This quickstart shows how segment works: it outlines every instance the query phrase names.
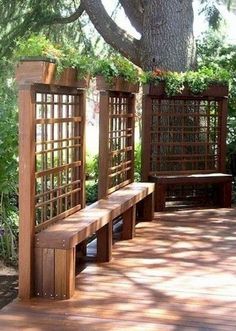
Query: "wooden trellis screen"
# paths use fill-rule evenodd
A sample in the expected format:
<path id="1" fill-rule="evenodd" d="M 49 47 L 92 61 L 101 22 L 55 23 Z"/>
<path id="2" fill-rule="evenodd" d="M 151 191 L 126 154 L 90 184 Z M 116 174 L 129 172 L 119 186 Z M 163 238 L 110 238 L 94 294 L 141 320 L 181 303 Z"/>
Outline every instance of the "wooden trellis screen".
<path id="1" fill-rule="evenodd" d="M 40 84 L 19 85 L 20 127 L 20 243 L 20 283 L 24 284 L 28 280 L 28 284 L 32 283 L 33 263 L 32 251 L 34 234 L 49 224 L 70 214 L 84 207 L 84 141 L 85 91 L 70 87 Z M 24 289 L 20 288 L 21 295 Z M 27 298 L 28 294 L 22 296 Z"/>
<path id="2" fill-rule="evenodd" d="M 99 128 L 100 132 L 99 149 L 99 198 L 102 198 L 114 191 L 132 182 L 133 182 L 134 170 L 134 121 L 135 123 L 134 107 L 135 95 L 131 93 L 108 91 L 106 92 L 100 92 L 100 121 Z"/>
<path id="3" fill-rule="evenodd" d="M 149 176 L 171 175 L 225 172 L 226 142 L 227 98 L 223 97 L 170 97 L 164 96 L 144 95 L 143 125 L 142 156 L 142 180 L 148 180 Z"/>

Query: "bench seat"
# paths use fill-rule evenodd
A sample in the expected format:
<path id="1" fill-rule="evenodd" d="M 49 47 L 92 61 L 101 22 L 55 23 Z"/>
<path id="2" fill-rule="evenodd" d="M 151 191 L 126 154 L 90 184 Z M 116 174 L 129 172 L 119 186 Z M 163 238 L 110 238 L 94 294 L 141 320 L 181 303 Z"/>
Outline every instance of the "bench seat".
<path id="1" fill-rule="evenodd" d="M 95 233 L 97 234 L 97 261 L 102 262 L 106 262 L 111 259 L 112 245 L 112 221 L 122 214 L 123 220 L 123 226 L 122 239 L 130 239 L 133 237 L 136 218 L 136 204 L 142 203 L 143 218 L 148 221 L 153 220 L 154 204 L 154 183 L 132 183 L 102 199 L 83 209 L 63 219 L 43 230 L 35 235 L 35 288 L 36 296 L 64 299 L 70 298 L 73 294 L 75 286 L 75 246 L 81 243 Z"/>
<path id="2" fill-rule="evenodd" d="M 155 194 L 155 211 L 164 211 L 165 207 L 167 188 L 169 185 L 200 184 L 210 184 L 215 185 L 218 194 L 217 195 L 218 199 L 217 204 L 220 207 L 227 208 L 231 208 L 232 186 L 232 176 L 228 174 L 222 173 L 197 173 L 193 174 L 189 174 L 169 175 L 161 175 L 149 176 L 149 181 L 156 183 Z"/>

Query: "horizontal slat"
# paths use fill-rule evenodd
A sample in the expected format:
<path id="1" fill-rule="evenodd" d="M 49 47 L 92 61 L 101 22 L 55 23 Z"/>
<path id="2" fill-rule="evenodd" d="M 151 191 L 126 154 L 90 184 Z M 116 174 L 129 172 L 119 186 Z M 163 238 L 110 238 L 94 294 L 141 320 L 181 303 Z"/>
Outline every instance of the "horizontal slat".
<path id="1" fill-rule="evenodd" d="M 37 124 L 47 124 L 64 123 L 70 123 L 81 122 L 82 118 L 80 117 L 70 117 L 72 118 L 66 117 L 68 118 L 50 118 L 36 119 L 35 122 Z"/>
<path id="2" fill-rule="evenodd" d="M 77 161 L 75 162 L 61 166 L 55 168 L 51 168 L 43 171 L 37 172 L 35 174 L 35 178 L 37 178 L 48 175 L 57 173 L 62 171 L 68 169 L 81 166 L 81 161 Z"/>

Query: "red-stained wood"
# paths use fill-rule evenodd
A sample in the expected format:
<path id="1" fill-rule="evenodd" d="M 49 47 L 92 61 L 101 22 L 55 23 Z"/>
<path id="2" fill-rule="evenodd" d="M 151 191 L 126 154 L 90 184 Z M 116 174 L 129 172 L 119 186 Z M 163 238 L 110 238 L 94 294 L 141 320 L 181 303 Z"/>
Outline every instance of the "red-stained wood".
<path id="1" fill-rule="evenodd" d="M 20 86 L 18 99 L 19 105 L 19 184 L 19 263 L 19 297 L 22 299 L 29 299 L 33 293 L 33 280 L 34 276 L 33 269 L 33 245 L 35 221 L 35 182 L 34 178 L 35 164 L 34 151 L 35 153 L 35 143 L 34 139 L 35 135 L 35 128 L 34 123 L 35 113 L 34 102 L 35 104 L 34 96 L 34 92 L 30 86 Z"/>
<path id="2" fill-rule="evenodd" d="M 100 92 L 100 99 L 99 126 L 99 166 L 100 172 L 99 170 L 98 191 L 98 199 L 100 199 L 106 197 L 108 188 L 108 176 L 109 158 L 108 160 L 109 154 L 108 138 L 109 126 L 109 106 L 108 108 L 109 100 L 109 93 L 107 92 Z"/>
<path id="3" fill-rule="evenodd" d="M 43 297 L 52 298 L 54 298 L 55 294 L 55 250 L 53 249 L 44 248 L 43 251 L 42 271 L 42 279 L 43 293 Z"/>
<path id="4" fill-rule="evenodd" d="M 154 183 L 133 183 L 109 195 L 106 199 L 102 199 L 87 207 L 60 221 L 35 235 L 35 258 L 40 260 L 36 262 L 38 273 L 38 277 L 36 278 L 37 290 L 37 296 L 40 296 L 42 292 L 44 296 L 59 299 L 67 299 L 71 297 L 74 291 L 75 271 L 75 251 L 78 244 L 83 244 L 85 240 L 95 233 L 97 236 L 97 262 L 109 262 L 112 257 L 112 234 L 113 220 L 122 214 L 124 223 L 122 239 L 131 239 L 134 237 L 136 214 L 136 204 L 144 199 L 144 213 L 151 222 L 150 216 L 154 208 L 152 204 L 154 191 Z M 42 277 L 42 291 L 39 287 L 41 282 Z M 41 249 L 43 249 L 43 258 L 41 255 Z M 148 196 L 152 197 L 145 200 Z"/>
<path id="5" fill-rule="evenodd" d="M 226 144 L 227 122 L 227 88 L 217 86 L 213 95 L 213 86 L 208 90 L 196 96 L 185 91 L 181 95 L 170 97 L 163 93 L 163 86 L 153 88 L 145 91 L 143 99 L 143 119 L 142 142 L 142 180 L 146 181 L 156 177 L 155 182 L 159 185 L 156 185 L 156 210 L 164 210 L 166 199 L 185 202 L 189 199 L 202 201 L 211 194 L 211 187 L 216 184 L 218 186 L 225 185 L 225 191 L 228 181 L 226 172 Z M 217 200 L 220 206 L 230 206 L 230 188 L 227 189 L 227 203 L 225 198 L 220 197 L 223 193 L 224 189 L 219 188 Z M 214 173 L 221 173 L 221 180 L 215 178 Z M 194 173 L 199 178 L 190 178 Z M 206 178 L 202 178 L 202 174 L 206 174 Z M 202 184 L 200 189 L 198 183 Z M 191 189 L 190 184 L 194 184 Z M 213 174 L 212 178 L 209 174 Z"/>
<path id="6" fill-rule="evenodd" d="M 111 260 L 112 256 L 112 230 L 113 226 L 111 220 L 110 222 L 101 228 L 96 232 L 97 236 L 97 262 L 108 262 Z"/>
<path id="7" fill-rule="evenodd" d="M 175 175 L 169 176 L 151 176 L 149 177 L 152 182 L 155 182 L 156 187 L 155 192 L 155 211 L 165 211 L 166 193 L 167 186 L 179 184 L 210 184 L 215 185 L 216 191 L 216 203 L 218 207 L 227 208 L 231 208 L 232 186 L 232 176 L 228 174 L 218 173 L 212 173 L 208 174 L 180 175 L 173 176 Z"/>
<path id="8" fill-rule="evenodd" d="M 136 206 L 134 206 L 130 208 L 122 215 L 123 220 L 122 233 L 121 238 L 123 239 L 121 240 L 126 240 L 133 239 L 135 235 L 135 231 L 136 215 Z"/>
<path id="9" fill-rule="evenodd" d="M 0 330 L 9 331 L 37 330 L 44 331 L 70 331 L 74 330 L 91 331 L 122 331 L 126 330 L 133 331 L 171 331 L 175 330 L 188 331 L 210 330 L 219 331 L 234 331 L 236 327 L 236 260 L 234 254 L 236 247 L 236 209 L 220 209 L 196 209 L 156 213 L 153 222 L 142 222 L 137 225 L 135 239 L 127 241 L 117 241 L 113 248 L 113 258 L 110 263 L 100 264 L 90 263 L 76 278 L 76 289 L 72 299 L 63 301 L 37 298 L 31 299 L 28 303 L 16 300 L 0 311 Z"/>
<path id="10" fill-rule="evenodd" d="M 58 299 L 67 299 L 71 297 L 74 292 L 75 286 L 75 249 L 73 248 L 69 250 L 56 249 L 55 252 L 55 298 Z"/>

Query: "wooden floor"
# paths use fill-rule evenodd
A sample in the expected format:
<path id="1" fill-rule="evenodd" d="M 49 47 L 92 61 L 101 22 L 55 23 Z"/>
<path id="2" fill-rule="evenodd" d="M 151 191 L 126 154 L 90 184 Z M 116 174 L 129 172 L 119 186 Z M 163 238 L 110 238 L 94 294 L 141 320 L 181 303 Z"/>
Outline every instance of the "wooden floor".
<path id="1" fill-rule="evenodd" d="M 98 330 L 107 331 L 119 330 L 132 331 L 207 330 L 236 330 L 236 210 L 227 209 L 193 210 L 175 212 L 155 213 L 155 220 L 151 223 L 141 223 L 137 226 L 135 239 L 129 241 L 117 242 L 114 246 L 114 257 L 111 263 L 97 265 L 91 264 L 77 276 L 77 291 L 72 300 L 58 302 L 34 299 L 27 303 L 23 303 L 16 301 L 4 308 L 0 315 L 0 330 L 55 331 L 77 330 L 82 331 Z"/>

